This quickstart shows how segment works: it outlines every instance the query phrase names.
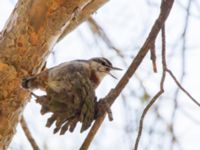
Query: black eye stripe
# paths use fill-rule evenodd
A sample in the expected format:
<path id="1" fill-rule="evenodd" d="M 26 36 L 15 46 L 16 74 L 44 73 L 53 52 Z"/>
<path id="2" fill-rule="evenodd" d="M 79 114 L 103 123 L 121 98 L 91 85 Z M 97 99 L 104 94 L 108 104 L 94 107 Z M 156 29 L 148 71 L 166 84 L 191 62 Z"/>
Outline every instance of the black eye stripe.
<path id="1" fill-rule="evenodd" d="M 104 64 L 108 66 L 112 66 L 111 62 L 108 60 L 104 58 L 103 57 L 104 63 Z"/>
<path id="2" fill-rule="evenodd" d="M 105 66 L 110 67 L 112 66 L 112 63 L 108 60 L 106 58 L 100 57 L 102 58 L 93 58 L 92 60 L 97 62 Z"/>

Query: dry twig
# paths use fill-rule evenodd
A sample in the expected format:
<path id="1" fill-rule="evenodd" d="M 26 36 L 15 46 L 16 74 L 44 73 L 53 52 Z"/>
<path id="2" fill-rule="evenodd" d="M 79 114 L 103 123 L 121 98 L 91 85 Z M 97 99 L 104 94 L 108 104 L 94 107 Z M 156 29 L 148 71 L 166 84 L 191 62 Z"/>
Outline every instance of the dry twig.
<path id="1" fill-rule="evenodd" d="M 150 100 L 148 104 L 143 111 L 141 118 L 140 117 L 139 129 L 138 133 L 134 147 L 134 150 L 137 150 L 138 148 L 139 142 L 142 134 L 143 126 L 144 118 L 146 115 L 148 111 L 151 107 L 161 95 L 163 92 L 164 94 L 164 83 L 166 75 L 166 68 L 167 70 L 166 61 L 166 53 L 165 36 L 165 28 L 163 24 L 162 33 L 162 75 L 160 83 L 160 89 L 154 97 Z"/>
<path id="2" fill-rule="evenodd" d="M 138 145 L 140 140 L 143 128 L 143 124 L 144 118 L 150 108 L 155 102 L 158 98 L 164 91 L 163 86 L 166 74 L 167 72 L 172 77 L 174 81 L 181 90 L 197 105 L 200 107 L 200 103 L 195 99 L 194 99 L 188 91 L 183 88 L 181 84 L 176 78 L 171 70 L 167 68 L 166 59 L 166 47 L 165 34 L 165 30 L 163 25 L 162 34 L 162 59 L 163 73 L 162 78 L 160 84 L 160 91 L 153 97 L 149 103 L 145 108 L 142 114 L 140 121 L 138 134 L 136 140 L 135 147 L 134 145 L 134 150 L 136 150 L 138 149 Z M 173 126 L 171 124 L 170 128 L 169 128 L 172 135 L 172 142 L 177 142 L 177 140 L 173 130 Z M 184 76 L 184 71 L 183 74 Z M 184 49 L 185 51 L 185 48 Z"/>
<path id="3" fill-rule="evenodd" d="M 169 74 L 175 82 L 180 89 L 193 101 L 196 105 L 200 107 L 200 104 L 189 92 L 185 89 L 183 87 L 176 78 L 171 70 L 167 69 L 166 68 L 166 72 L 170 73 Z"/>
<path id="4" fill-rule="evenodd" d="M 33 149 L 34 150 L 39 150 L 39 147 L 33 137 L 29 129 L 25 120 L 24 116 L 22 114 L 21 121 L 20 119 L 21 126 L 25 134 Z"/>
<path id="5" fill-rule="evenodd" d="M 108 104 L 112 105 L 112 104 L 124 88 L 141 63 L 144 58 L 149 50 L 152 43 L 156 38 L 159 32 L 168 16 L 172 7 L 174 0 L 169 0 L 165 1 L 162 1 L 161 8 L 161 10 L 158 18 L 155 22 L 145 42 L 135 58 L 129 67 L 127 71 L 114 89 L 112 89 L 104 99 L 104 100 L 108 102 Z M 86 138 L 80 149 L 81 150 L 87 150 L 95 135 L 97 131 L 104 119 L 105 115 L 100 117 L 99 117 L 94 124 Z"/>
<path id="6" fill-rule="evenodd" d="M 157 69 L 156 60 L 156 55 L 155 42 L 154 42 L 151 47 L 150 50 L 150 56 L 152 61 L 153 69 L 154 72 L 157 73 Z"/>

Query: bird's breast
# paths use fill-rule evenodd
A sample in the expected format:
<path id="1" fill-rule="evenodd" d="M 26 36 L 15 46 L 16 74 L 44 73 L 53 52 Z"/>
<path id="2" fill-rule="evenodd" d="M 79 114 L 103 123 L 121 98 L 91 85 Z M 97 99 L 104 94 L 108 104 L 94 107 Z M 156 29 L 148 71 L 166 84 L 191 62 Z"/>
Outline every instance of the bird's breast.
<path id="1" fill-rule="evenodd" d="M 94 70 L 92 70 L 90 74 L 90 79 L 93 84 L 96 89 L 98 85 L 99 85 L 100 81 L 96 74 Z"/>

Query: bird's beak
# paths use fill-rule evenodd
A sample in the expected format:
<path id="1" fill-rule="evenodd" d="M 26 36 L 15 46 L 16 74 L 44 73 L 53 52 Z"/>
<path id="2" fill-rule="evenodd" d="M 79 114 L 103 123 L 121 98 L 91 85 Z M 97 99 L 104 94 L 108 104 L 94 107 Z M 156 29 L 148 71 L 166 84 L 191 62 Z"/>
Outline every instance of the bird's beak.
<path id="1" fill-rule="evenodd" d="M 112 70 L 115 70 L 122 71 L 123 69 L 115 67 L 111 67 Z"/>
<path id="2" fill-rule="evenodd" d="M 116 70 L 121 71 L 123 70 L 120 68 L 114 67 L 109 68 L 112 70 Z M 114 78 L 117 79 L 117 77 L 116 77 L 112 74 L 109 72 L 108 74 Z"/>
<path id="3" fill-rule="evenodd" d="M 108 73 L 109 75 L 115 79 L 117 79 L 117 77 L 116 77 L 110 73 Z"/>

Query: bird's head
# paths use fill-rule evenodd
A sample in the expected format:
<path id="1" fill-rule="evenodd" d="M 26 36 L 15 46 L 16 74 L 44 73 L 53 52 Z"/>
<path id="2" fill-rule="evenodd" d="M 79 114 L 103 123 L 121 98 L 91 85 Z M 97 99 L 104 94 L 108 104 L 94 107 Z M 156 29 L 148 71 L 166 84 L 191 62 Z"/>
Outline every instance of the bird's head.
<path id="1" fill-rule="evenodd" d="M 109 72 L 112 70 L 122 70 L 122 69 L 115 67 L 113 67 L 111 62 L 107 59 L 103 57 L 94 57 L 96 58 L 91 58 L 89 61 L 89 62 L 91 69 L 95 75 L 98 80 L 101 81 L 105 76 L 105 75 L 109 74 L 110 75 L 114 78 L 117 78 Z"/>

